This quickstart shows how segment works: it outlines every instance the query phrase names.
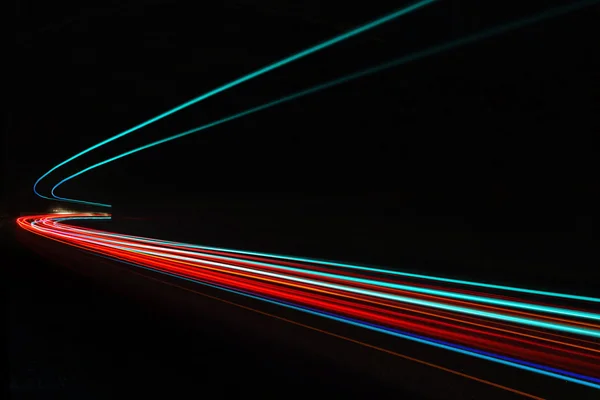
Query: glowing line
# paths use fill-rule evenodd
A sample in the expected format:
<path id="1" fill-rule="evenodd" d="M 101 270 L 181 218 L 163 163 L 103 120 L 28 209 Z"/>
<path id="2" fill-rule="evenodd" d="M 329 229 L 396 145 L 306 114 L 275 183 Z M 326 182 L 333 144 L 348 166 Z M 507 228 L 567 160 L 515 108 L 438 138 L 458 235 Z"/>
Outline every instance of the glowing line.
<path id="1" fill-rule="evenodd" d="M 134 270 L 127 270 L 146 279 L 151 280 L 174 287 L 199 295 L 231 305 L 263 315 L 302 327 L 366 347 L 411 361 L 479 382 L 531 398 L 539 400 L 543 400 L 543 398 L 527 393 L 493 382 L 489 381 L 461 372 L 416 358 L 412 357 L 354 339 L 324 330 L 263 311 L 243 305 L 191 289 L 186 287 L 145 275 Z M 172 274 L 144 267 L 143 266 L 85 250 L 77 245 L 73 246 L 102 258 L 108 259 L 112 261 L 118 261 L 124 264 L 156 272 L 196 283 L 198 282 Z M 50 237 L 46 237 L 52 240 L 65 244 L 69 243 Z"/>
<path id="2" fill-rule="evenodd" d="M 374 268 L 337 262 L 324 260 L 267 253 L 237 250 L 225 248 L 195 245 L 196 244 L 182 243 L 150 238 L 144 238 L 136 236 L 119 234 L 114 234 L 103 232 L 96 232 L 97 235 L 113 237 L 129 238 L 148 243 L 164 244 L 189 247 L 204 250 L 209 250 L 248 255 L 311 263 L 350 269 L 387 274 L 434 281 L 501 290 L 531 294 L 582 301 L 595 302 L 600 302 L 600 298 L 537 290 L 470 281 L 403 272 L 379 268 Z M 62 221 L 70 218 L 61 218 Z"/>
<path id="3" fill-rule="evenodd" d="M 377 66 L 336 79 L 256 107 L 184 132 L 148 144 L 126 152 L 93 165 L 65 178 L 52 188 L 51 193 L 55 198 L 63 201 L 105 207 L 110 207 L 109 204 L 98 203 L 61 197 L 54 193 L 57 188 L 68 181 L 82 174 L 100 166 L 149 148 L 231 121 L 313 93 L 350 81 L 430 56 L 461 46 L 469 44 L 543 20 L 561 15 L 574 10 L 582 8 L 595 3 L 600 0 L 587 0 L 561 7 L 554 8 L 533 16 L 491 28 L 482 32 L 425 49 Z M 73 159 L 72 158 L 59 165 L 45 175 L 41 179 L 56 168 Z M 118 135 L 108 140 L 114 140 Z M 94 146 L 84 152 L 92 150 Z M 97 147 L 108 141 L 100 143 Z M 81 152 L 78 156 L 85 153 Z"/>
<path id="4" fill-rule="evenodd" d="M 209 298 L 247 310 L 299 326 L 321 333 L 344 340 L 385 353 L 399 357 L 447 372 L 483 383 L 527 397 L 539 400 L 543 400 L 542 398 L 499 384 L 489 381 L 467 374 L 445 367 L 399 353 L 344 336 L 282 317 L 249 307 L 214 296 L 203 293 L 175 284 L 159 280 L 155 278 L 147 276 L 135 271 L 130 271 L 147 279 L 153 280 L 171 286 L 199 295 Z"/>
<path id="5" fill-rule="evenodd" d="M 481 352 L 461 346 L 454 345 L 446 342 L 427 338 L 417 335 L 393 329 L 385 328 L 370 324 L 365 323 L 346 317 L 339 316 L 306 307 L 297 306 L 286 302 L 265 297 L 226 287 L 184 277 L 130 262 L 121 260 L 108 256 L 101 256 L 106 258 L 137 267 L 160 273 L 206 286 L 270 303 L 337 321 L 346 323 L 382 333 L 421 343 L 486 360 L 540 374 L 568 381 L 597 389 L 600 389 L 600 385 L 580 379 L 537 368 L 501 358 L 493 353 Z"/>
<path id="6" fill-rule="evenodd" d="M 523 309 L 577 317 L 587 319 L 600 320 L 600 314 L 532 304 L 484 297 L 438 290 L 385 282 L 368 279 L 358 278 L 304 269 L 290 267 L 269 263 L 247 260 L 246 263 L 254 265 L 273 268 L 285 271 L 299 272 L 317 276 L 331 278 L 396 289 L 413 292 L 477 302 L 486 304 L 490 304 Z M 228 261 L 238 261 L 237 259 L 230 257 L 215 255 L 211 255 L 212 258 Z M 128 246 L 132 246 L 131 244 L 123 241 L 102 239 L 106 242 Z M 196 253 L 182 250 L 170 249 L 169 251 L 181 254 L 190 255 L 197 255 Z M 136 244 L 135 247 L 166 251 L 156 246 L 150 246 Z M 157 253 L 132 249 L 131 251 L 148 254 L 159 254 Z M 197 260 L 185 257 L 186 260 Z M 203 262 L 211 262 L 203 260 Z M 170 256 L 177 258 L 177 256 Z"/>
<path id="7" fill-rule="evenodd" d="M 144 122 L 99 143 L 75 155 L 55 166 L 39 178 L 35 183 L 33 189 L 36 194 L 44 199 L 56 200 L 42 195 L 37 192 L 36 188 L 40 181 L 58 168 L 79 157 L 97 148 L 113 141 L 183 109 L 224 91 L 278 68 L 326 48 L 379 26 L 432 3 L 438 0 L 423 0 L 389 14 L 330 39 L 253 72 L 219 87 L 178 106 Z M 111 207 L 107 204 L 80 201 L 76 201 L 79 203 L 88 204 L 106 207 Z M 64 201 L 71 201 L 64 199 L 60 199 Z"/>
<path id="8" fill-rule="evenodd" d="M 595 370 L 594 360 L 575 362 L 569 360 L 574 354 L 565 349 L 548 347 L 548 351 L 555 350 L 559 352 L 547 358 L 543 349 L 536 349 L 544 344 L 530 342 L 535 347 L 527 351 L 519 352 L 519 346 L 499 346 L 502 342 L 497 339 L 481 341 L 477 339 L 477 333 L 488 334 L 483 331 L 449 325 L 441 331 L 437 328 L 425 329 L 427 320 L 420 318 L 412 322 L 412 315 L 385 310 L 388 306 L 396 308 L 394 304 L 380 303 L 381 309 L 364 305 L 362 301 L 371 302 L 367 297 L 371 296 L 429 307 L 446 309 L 465 314 L 474 314 L 487 318 L 499 317 L 506 320 L 506 315 L 418 299 L 413 299 L 361 288 L 316 281 L 282 273 L 288 271 L 304 274 L 314 272 L 300 268 L 281 268 L 282 274 L 273 271 L 277 264 L 253 262 L 243 258 L 220 257 L 213 254 L 175 249 L 166 245 L 160 248 L 157 240 L 153 246 L 139 244 L 148 241 L 125 235 L 115 235 L 119 240 L 109 239 L 98 230 L 86 228 L 78 229 L 60 222 L 81 219 L 107 219 L 106 215 L 74 214 L 68 217 L 48 215 L 18 218 L 17 223 L 23 228 L 49 238 L 104 257 L 114 259 L 124 263 L 209 286 L 232 291 L 262 300 L 270 300 L 285 307 L 313 311 L 318 315 L 389 334 L 400 337 L 409 336 L 424 340 L 426 344 L 442 344 L 469 355 L 477 354 L 494 358 L 493 361 L 527 370 L 580 384 L 582 379 L 590 387 L 600 388 L 600 378 L 580 374 Z M 511 318 L 509 322 L 529 324 L 527 322 L 541 323 L 536 319 Z M 323 275 L 337 280 L 346 278 L 335 273 Z M 561 328 L 571 326 L 544 323 L 544 327 Z M 360 296 L 346 296 L 337 290 L 356 293 Z M 469 334 L 460 333 L 452 334 L 453 329 L 468 330 Z M 537 360 L 549 362 L 552 365 L 540 365 Z M 210 261 L 212 256 L 217 260 L 223 260 L 227 263 Z M 336 300 L 337 295 L 348 298 L 348 300 Z M 521 353 L 526 359 L 512 358 Z M 175 254 L 189 254 L 197 258 L 181 256 Z M 368 282 L 379 287 L 380 281 Z M 576 357 L 589 357 L 585 352 Z M 445 318 L 442 313 L 433 317 Z M 332 291 L 318 289 L 331 287 Z M 156 249 L 159 251 L 148 251 L 143 249 Z M 509 336 L 497 336 L 512 340 Z M 266 271 L 255 268 L 265 267 Z M 436 324 L 435 319 L 431 319 L 431 323 Z M 173 243 L 181 248 L 182 244 Z M 446 342 L 453 339 L 454 343 Z M 126 242 L 128 236 L 131 240 Z"/>
<path id="9" fill-rule="evenodd" d="M 598 350 L 587 347 L 543 337 L 528 334 L 517 331 L 509 330 L 459 319 L 453 318 L 439 314 L 434 314 L 409 308 L 402 307 L 392 304 L 383 303 L 369 299 L 361 299 L 364 301 L 374 304 L 382 305 L 391 307 L 395 309 L 401 309 L 454 321 L 461 322 L 465 324 L 488 328 L 496 331 L 500 331 L 510 333 L 516 335 L 554 343 L 570 347 L 581 349 L 592 352 L 600 352 L 600 350 Z M 88 236 L 73 235 L 79 237 L 89 237 L 90 231 L 83 229 L 78 229 L 70 225 L 64 225 L 57 222 L 72 219 L 91 219 L 83 217 L 71 217 L 69 218 L 52 218 L 57 223 L 52 223 L 52 225 L 71 232 L 80 232 Z M 152 246 L 142 246 L 136 242 L 154 242 L 149 240 L 145 240 L 141 238 L 123 235 L 110 234 L 98 231 L 94 231 L 94 236 L 116 236 L 122 238 L 130 238 L 135 241 L 135 244 L 130 243 L 131 246 L 149 248 Z M 196 253 L 184 251 L 180 251 L 170 248 L 162 248 L 163 251 L 174 251 L 188 254 L 192 254 L 203 257 L 215 257 L 223 259 L 228 259 L 237 262 L 247 262 L 247 260 L 237 258 L 223 257 L 219 257 L 209 253 Z M 338 293 L 335 295 L 350 298 L 355 298 L 355 297 Z M 319 291 L 325 293 L 334 294 L 331 292 L 312 288 L 312 290 Z M 277 266 L 272 264 L 260 263 L 255 264 L 270 266 L 269 265 Z M 183 263 L 190 265 L 196 265 L 191 263 Z M 337 277 L 344 278 L 343 274 Z M 167 257 L 165 260 L 169 260 Z M 306 270 L 308 273 L 310 270 Z"/>
<path id="10" fill-rule="evenodd" d="M 467 314 L 472 315 L 533 326 L 541 328 L 557 330 L 565 332 L 600 338 L 600 331 L 592 329 L 579 328 L 562 324 L 545 322 L 532 319 L 500 314 L 495 312 L 483 311 L 465 307 L 452 305 L 426 300 L 416 299 L 404 296 L 396 295 L 331 283 L 322 282 L 311 279 L 290 276 L 226 264 L 205 260 L 203 260 L 203 263 L 235 270 L 255 273 L 256 274 L 324 287 L 382 298 L 411 304 L 415 304 L 450 311 L 461 312 Z M 111 247 L 136 253 L 146 254 L 160 256 L 164 253 L 150 251 L 136 250 L 126 247 L 113 245 Z M 178 259 L 185 261 L 197 261 L 189 257 L 170 255 L 171 258 Z M 94 240 L 79 238 L 80 241 L 97 244 L 102 243 Z M 53 234 L 64 237 L 70 236 L 59 233 Z"/>

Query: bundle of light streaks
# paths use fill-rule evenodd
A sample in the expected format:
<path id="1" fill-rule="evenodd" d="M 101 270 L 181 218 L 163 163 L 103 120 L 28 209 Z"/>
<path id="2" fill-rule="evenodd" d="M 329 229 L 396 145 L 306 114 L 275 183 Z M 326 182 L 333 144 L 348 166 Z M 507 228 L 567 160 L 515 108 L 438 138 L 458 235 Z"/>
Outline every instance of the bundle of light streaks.
<path id="1" fill-rule="evenodd" d="M 18 218 L 17 222 L 24 229 L 69 245 L 133 265 L 317 315 L 399 337 L 600 389 L 600 315 L 597 311 L 600 299 L 567 294 L 457 280 L 302 258 L 199 246 L 121 234 L 70 225 L 62 222 L 79 219 L 108 219 L 107 214 L 54 214 Z"/>

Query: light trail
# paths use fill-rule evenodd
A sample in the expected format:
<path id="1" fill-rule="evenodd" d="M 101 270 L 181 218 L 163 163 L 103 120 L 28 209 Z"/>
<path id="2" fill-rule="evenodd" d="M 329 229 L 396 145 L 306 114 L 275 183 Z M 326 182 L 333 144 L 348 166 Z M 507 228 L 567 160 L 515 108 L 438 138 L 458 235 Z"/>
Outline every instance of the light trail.
<path id="1" fill-rule="evenodd" d="M 600 303 L 600 298 L 553 292 L 501 285 L 448 278 L 376 268 L 337 262 L 326 260 L 258 252 L 247 251 L 224 248 L 197 245 L 186 243 L 180 243 L 152 238 L 143 238 L 134 236 L 102 232 L 98 232 L 98 236 L 127 238 L 134 239 L 139 243 L 144 243 L 164 245 L 174 248 L 180 247 L 197 249 L 215 253 L 216 254 L 234 254 L 238 257 L 249 259 L 254 259 L 248 256 L 256 256 L 264 258 L 272 258 L 280 260 L 297 261 L 305 263 L 314 263 L 322 265 L 341 268 L 409 278 L 415 278 L 421 280 L 430 280 L 450 284 L 454 284 L 470 286 L 503 291 L 511 291 L 521 293 L 553 297 L 574 300 Z M 54 221 L 61 221 L 63 218 L 53 218 Z M 78 228 L 73 228 L 72 231 L 77 232 Z M 286 263 L 285 265 L 298 265 L 294 264 Z M 85 229 L 80 232 L 86 233 Z M 110 219 L 110 217 L 105 217 L 105 219 Z"/>
<path id="2" fill-rule="evenodd" d="M 115 233 L 70 225 L 65 222 L 80 219 L 108 219 L 106 214 L 52 214 L 19 218 L 17 222 L 23 229 L 104 257 L 171 276 L 201 284 L 400 338 L 425 344 L 531 372 L 568 381 L 600 390 L 600 323 L 596 323 L 598 314 L 594 309 L 600 299 L 551 292 L 545 293 L 527 289 L 527 298 L 521 298 L 518 291 L 508 291 L 506 296 L 499 297 L 494 293 L 495 287 L 478 286 L 477 282 L 441 281 L 434 277 L 399 276 L 390 270 L 348 267 L 341 263 L 233 250 L 209 248 Z M 576 305 L 567 309 L 554 302 L 564 297 Z"/>
<path id="3" fill-rule="evenodd" d="M 585 319 L 600 320 L 600 313 L 581 312 L 569 309 L 551 307 L 535 304 L 517 302 L 493 298 L 484 298 L 467 294 L 456 293 L 449 291 L 442 291 L 415 286 L 404 285 L 395 283 L 391 283 L 380 280 L 374 280 L 358 278 L 350 276 L 341 277 L 337 274 L 326 273 L 313 270 L 309 271 L 270 263 L 250 261 L 246 261 L 247 264 L 292 272 L 302 272 L 306 273 L 324 278 L 336 278 L 341 280 L 361 283 L 369 285 L 375 285 L 395 289 L 400 289 L 405 291 L 428 294 L 457 299 L 473 301 L 477 302 L 549 313 L 554 314 L 573 316 Z M 163 250 L 161 247 L 155 246 L 139 244 L 135 244 L 136 252 L 160 256 L 165 255 L 160 252 L 144 251 L 138 249 Z M 181 254 L 191 256 L 198 255 L 194 252 L 174 249 L 168 249 L 169 253 Z M 99 239 L 101 242 L 122 245 L 130 245 L 130 243 L 123 241 Z M 227 261 L 237 261 L 235 258 L 214 255 L 210 258 Z M 194 261 L 194 258 L 188 258 L 175 255 L 170 256 L 185 261 Z M 84 235 L 73 235 L 82 238 L 81 240 L 86 240 Z M 204 262 L 212 263 L 209 260 Z"/>
<path id="4" fill-rule="evenodd" d="M 203 246 L 113 233 L 61 223 L 79 219 L 110 219 L 106 214 L 43 215 L 18 218 L 18 225 L 25 230 L 106 258 L 180 279 L 388 335 L 596 389 L 600 388 L 600 314 L 596 309 L 600 298 L 425 275 L 308 258 Z M 42 198 L 106 207 L 111 205 L 56 196 L 55 190 L 64 183 L 102 165 L 153 147 L 341 84 L 484 39 L 596 3 L 598 0 L 578 2 L 422 50 L 382 64 L 304 90 L 181 133 L 144 145 L 88 167 L 58 182 L 51 190 L 52 198 L 41 195 L 36 189 L 40 181 L 65 164 L 95 149 L 214 95 L 418 9 L 438 0 L 426 0 L 414 4 L 235 80 L 95 145 L 56 165 L 34 183 L 34 192 Z M 566 307 L 558 303 L 561 299 L 577 305 Z M 513 389 L 487 382 L 492 385 L 520 393 Z"/>
<path id="5" fill-rule="evenodd" d="M 371 286 L 380 286 L 386 288 L 398 288 L 406 291 L 431 293 L 451 298 L 465 298 L 482 303 L 500 304 L 506 307 L 522 308 L 551 313 L 557 313 L 579 318 L 600 319 L 600 314 L 578 311 L 511 301 L 498 301 L 494 299 L 478 296 L 462 295 L 450 291 L 430 290 L 408 285 L 391 285 L 387 282 L 365 279 L 358 279 L 337 274 L 326 274 L 313 271 L 279 266 L 274 264 L 250 262 L 250 264 L 263 268 L 263 270 L 255 270 L 230 264 L 202 259 L 203 263 L 213 266 L 230 268 L 230 269 L 278 278 L 285 277 L 283 275 L 271 272 L 265 272 L 264 267 L 270 267 L 291 272 L 301 272 L 322 277 L 335 278 L 344 281 L 367 283 Z M 368 290 L 356 288 L 303 278 L 291 277 L 288 274 L 287 279 L 298 282 L 321 286 L 359 294 L 363 294 L 400 302 L 405 302 L 453 311 L 459 311 L 466 314 L 482 316 L 539 327 L 600 338 L 600 330 L 585 329 L 493 313 L 423 300 Z M 148 248 L 159 249 L 155 246 L 133 245 L 123 241 L 105 240 L 91 240 L 82 235 L 72 235 L 82 241 L 94 244 L 109 244 L 118 249 L 124 249 L 135 253 L 161 257 L 169 257 L 176 260 L 192 262 L 199 260 L 192 257 L 186 257 L 171 253 L 183 253 L 177 250 L 170 250 L 166 253 L 139 249 Z M 237 261 L 236 259 L 216 256 L 211 258 L 224 259 L 231 262 Z M 191 255 L 193 252 L 184 252 Z"/>
<path id="6" fill-rule="evenodd" d="M 475 381 L 520 395 L 529 398 L 539 400 L 543 400 L 543 398 L 480 378 L 455 370 L 402 354 L 354 339 L 308 325 L 260 310 L 233 302 L 214 296 L 187 288 L 183 286 L 159 280 L 133 271 L 144 278 L 156 281 L 199 295 L 263 315 L 273 318 L 308 329 L 327 335 L 382 352 L 391 355 L 424 365 Z"/>
<path id="7" fill-rule="evenodd" d="M 402 8 L 391 13 L 313 46 L 262 68 L 216 88 L 144 122 L 88 148 L 78 153 L 53 167 L 38 179 L 33 186 L 33 191 L 40 197 L 50 200 L 59 200 L 76 203 L 92 205 L 103 207 L 110 207 L 109 204 L 62 198 L 53 195 L 55 198 L 48 197 L 41 194 L 37 191 L 37 185 L 48 175 L 62 166 L 91 151 L 171 115 L 181 110 L 234 87 L 286 65 L 370 30 L 417 10 L 439 0 L 422 0 Z"/>
<path id="8" fill-rule="evenodd" d="M 50 190 L 54 199 L 42 196 L 48 199 L 105 207 L 111 207 L 107 204 L 80 200 L 58 196 L 55 192 L 60 186 L 74 178 L 101 166 L 144 150 L 196 133 L 209 129 L 214 127 L 297 99 L 364 77 L 444 52 L 458 47 L 467 45 L 542 21 L 551 18 L 589 6 L 598 2 L 600 0 L 586 0 L 559 7 L 549 9 L 535 15 L 491 28 L 465 37 L 453 40 L 421 50 L 382 64 L 359 71 L 309 88 L 264 104 L 174 135 L 150 143 L 125 152 L 85 168 L 61 180 Z M 68 162 L 77 157 L 117 138 L 118 135 L 90 148 L 63 163 Z M 60 164 L 39 179 L 37 183 L 55 169 L 65 164 Z M 175 112 L 175 109 L 167 113 Z"/>

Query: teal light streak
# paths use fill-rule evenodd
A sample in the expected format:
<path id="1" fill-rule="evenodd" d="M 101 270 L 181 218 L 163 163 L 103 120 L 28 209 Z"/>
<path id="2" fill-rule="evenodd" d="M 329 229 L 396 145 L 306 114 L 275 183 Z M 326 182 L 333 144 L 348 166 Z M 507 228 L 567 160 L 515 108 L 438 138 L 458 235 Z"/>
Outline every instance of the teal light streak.
<path id="1" fill-rule="evenodd" d="M 600 385 L 594 383 L 549 371 L 544 370 L 525 365 L 469 350 L 460 348 L 421 337 L 404 334 L 400 332 L 342 317 L 290 304 L 232 289 L 207 283 L 202 281 L 185 277 L 157 269 L 143 266 L 111 257 L 101 256 L 125 264 L 130 265 L 191 282 L 237 294 L 243 296 L 256 299 L 288 308 L 315 315 L 340 322 L 346 323 L 382 333 L 387 334 L 408 340 L 448 350 L 520 369 L 587 386 L 596 389 L 600 389 Z M 110 236 L 119 236 L 142 239 L 134 236 L 126 235 L 103 234 Z M 172 242 L 156 240 L 158 242 L 178 244 L 176 242 Z M 68 217 L 63 219 L 78 219 L 81 217 Z"/>
<path id="2" fill-rule="evenodd" d="M 129 129 L 86 149 L 53 167 L 36 181 L 33 187 L 34 192 L 40 197 L 51 200 L 56 200 L 42 195 L 36 189 L 40 181 L 57 169 L 71 161 L 95 149 L 120 138 L 192 105 L 245 82 L 319 51 L 384 24 L 409 13 L 417 10 L 438 0 L 422 0 L 409 6 L 408 6 L 356 28 L 276 62 L 244 76 L 219 87 L 163 113 Z M 111 207 L 108 204 L 96 203 L 56 197 L 56 199 L 77 203 L 106 207 Z"/>
<path id="3" fill-rule="evenodd" d="M 493 312 L 474 309 L 466 307 L 392 294 L 327 282 L 264 271 L 211 261 L 203 260 L 202 262 L 207 264 L 226 268 L 232 270 L 244 271 L 266 276 L 323 287 L 396 301 L 471 315 L 546 329 L 600 338 L 600 330 L 590 329 L 520 317 Z M 165 253 L 138 249 L 126 244 L 123 247 L 122 242 L 106 240 L 102 241 L 87 238 L 83 235 L 66 235 L 55 233 L 56 235 L 68 237 L 76 236 L 82 241 L 97 244 L 103 244 L 113 248 L 141 254 L 160 256 L 165 256 Z M 198 261 L 192 258 L 169 254 L 170 258 L 178 259 L 184 261 Z M 110 242 L 115 244 L 105 243 Z"/>
<path id="4" fill-rule="evenodd" d="M 413 304 L 472 315 L 532 326 L 547 329 L 551 329 L 576 334 L 600 338 L 600 331 L 592 329 L 583 328 L 562 324 L 540 321 L 534 319 L 519 317 L 492 312 L 473 309 L 465 307 L 441 303 L 433 301 L 386 293 L 376 291 L 309 279 L 258 270 L 210 261 L 202 260 L 205 263 L 226 268 L 294 281 L 324 287 L 360 294 L 382 298 L 389 300 Z M 164 256 L 165 253 L 136 249 L 130 247 L 110 246 L 136 253 L 160 256 Z M 169 257 L 186 261 L 196 261 L 195 259 L 188 257 L 169 255 Z"/>
<path id="5" fill-rule="evenodd" d="M 181 133 L 148 144 L 126 152 L 93 165 L 67 177 L 54 186 L 51 192 L 55 198 L 63 201 L 107 207 L 111 205 L 66 198 L 55 195 L 55 191 L 59 186 L 76 177 L 95 168 L 146 149 L 225 123 L 286 102 L 294 100 L 349 81 L 370 75 L 395 67 L 465 45 L 469 44 L 544 20 L 570 12 L 598 2 L 600 0 L 587 0 L 561 7 L 550 9 L 536 15 L 499 26 L 462 38 L 431 47 L 402 57 L 383 64 L 360 71 L 313 87 L 262 105 Z"/>
<path id="6" fill-rule="evenodd" d="M 103 236 L 129 238 L 141 241 L 153 243 L 187 247 L 204 250 L 218 251 L 239 254 L 264 257 L 324 265 L 347 269 L 358 270 L 419 279 L 491 289 L 530 294 L 560 298 L 581 301 L 600 303 L 600 298 L 545 291 L 523 288 L 470 281 L 403 272 L 379 268 L 374 268 L 338 262 L 285 255 L 257 252 L 237 250 L 232 249 L 197 245 L 186 243 L 182 243 L 150 238 L 142 238 L 136 236 L 98 232 L 96 233 Z"/>
<path id="7" fill-rule="evenodd" d="M 547 376 L 563 380 L 598 389 L 600 389 L 600 385 L 588 381 L 525 365 L 469 350 L 456 347 L 449 344 L 442 343 L 424 338 L 401 333 L 401 332 L 365 323 L 345 317 L 335 315 L 303 307 L 297 306 L 261 296 L 252 294 L 218 285 L 214 285 L 206 282 L 185 277 L 157 269 L 121 260 L 113 257 L 100 256 L 125 264 L 144 269 L 198 284 L 236 294 L 242 296 L 255 299 L 310 314 L 364 328 L 419 343 L 425 344 L 463 354 L 509 366 Z"/>
<path id="8" fill-rule="evenodd" d="M 304 273 L 315 276 L 330 278 L 376 286 L 389 288 L 430 295 L 475 302 L 485 304 L 489 304 L 520 309 L 594 320 L 600 320 L 600 314 L 534 304 L 479 296 L 459 293 L 443 290 L 423 288 L 414 286 L 393 283 L 329 273 L 262 262 L 251 260 L 244 260 L 245 263 L 262 267 L 271 268 L 284 271 Z M 155 246 L 143 245 L 133 245 L 129 243 L 117 240 L 101 239 L 94 239 L 103 242 L 140 248 L 146 248 L 165 251 Z M 237 258 L 210 254 L 210 257 L 221 260 L 228 261 L 241 261 Z M 172 249 L 171 252 L 187 255 L 199 255 L 198 253 L 182 250 Z M 74 235 L 85 239 L 85 235 Z M 130 251 L 143 252 L 145 250 L 132 250 Z M 126 238 L 120 234 L 121 239 Z M 194 260 L 190 258 L 184 257 L 188 260 Z M 172 258 L 177 256 L 170 255 Z"/>

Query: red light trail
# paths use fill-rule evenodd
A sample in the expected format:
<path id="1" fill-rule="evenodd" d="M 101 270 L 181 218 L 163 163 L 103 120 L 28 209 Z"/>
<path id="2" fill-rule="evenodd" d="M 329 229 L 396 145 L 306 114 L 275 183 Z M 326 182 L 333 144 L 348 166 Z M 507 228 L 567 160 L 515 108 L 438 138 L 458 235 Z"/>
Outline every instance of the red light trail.
<path id="1" fill-rule="evenodd" d="M 473 283 L 464 284 L 445 282 L 436 277 L 401 277 L 392 271 L 344 268 L 342 264 L 290 257 L 211 248 L 121 234 L 65 224 L 61 221 L 84 219 L 106 219 L 108 214 L 54 214 L 22 217 L 17 220 L 18 226 L 30 232 L 93 253 L 162 273 L 255 298 L 291 308 L 395 336 L 549 376 L 600 389 L 600 314 L 594 311 L 600 299 L 582 297 L 557 293 L 540 294 L 520 293 L 528 290 L 515 288 L 493 289 L 489 285 Z M 562 306 L 560 297 L 569 299 L 569 307 Z"/>

